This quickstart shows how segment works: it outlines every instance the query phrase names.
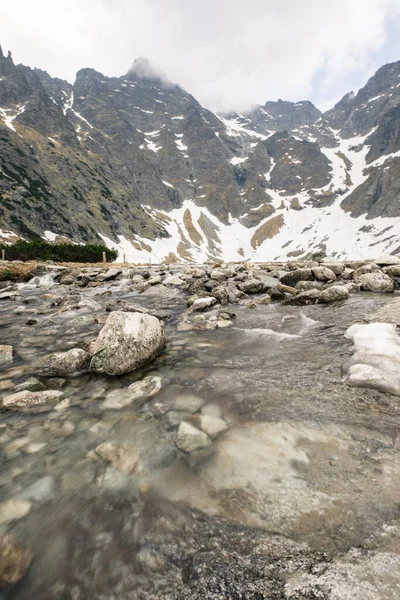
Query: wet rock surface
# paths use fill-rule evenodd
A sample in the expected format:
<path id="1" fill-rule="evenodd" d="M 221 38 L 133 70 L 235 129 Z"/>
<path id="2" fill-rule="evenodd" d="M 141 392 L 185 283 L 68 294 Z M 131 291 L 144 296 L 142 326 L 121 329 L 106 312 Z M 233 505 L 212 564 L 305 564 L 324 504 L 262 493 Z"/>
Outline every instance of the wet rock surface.
<path id="1" fill-rule="evenodd" d="M 398 479 L 400 474 L 399 420 L 400 408 L 397 391 L 347 385 L 343 379 L 356 354 L 346 333 L 353 324 L 387 322 L 396 347 L 400 313 L 398 293 L 359 292 L 357 278 L 377 274 L 395 268 L 398 264 L 382 256 L 379 265 L 342 263 L 235 265 L 161 265 L 112 270 L 64 272 L 64 283 L 49 278 L 18 286 L 18 304 L 31 307 L 38 322 L 29 326 L 11 296 L 0 303 L 2 342 L 13 347 L 13 360 L 0 365 L 1 422 L 0 533 L 21 546 L 10 562 L 18 575 L 6 581 L 0 593 L 1 600 L 43 599 L 160 600 L 248 599 L 335 600 L 347 599 L 394 600 L 400 596 Z M 167 344 L 119 375 L 89 370 L 86 356 L 96 356 L 96 340 L 109 319 L 125 323 L 132 317 L 137 324 L 147 320 L 168 339 Z M 83 364 L 59 371 L 59 357 L 76 356 L 76 348 Z M 118 364 L 126 364 L 132 345 L 120 337 Z M 212 299 L 209 306 L 198 312 L 188 298 Z M 146 293 L 159 288 L 178 292 L 172 295 Z M 248 294 L 240 287 L 249 280 Z"/>

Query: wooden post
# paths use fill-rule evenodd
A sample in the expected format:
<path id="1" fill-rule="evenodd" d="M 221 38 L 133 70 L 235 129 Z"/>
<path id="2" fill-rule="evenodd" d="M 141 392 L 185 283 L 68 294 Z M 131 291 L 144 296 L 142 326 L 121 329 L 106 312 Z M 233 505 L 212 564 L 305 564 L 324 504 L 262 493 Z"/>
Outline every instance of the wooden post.
<path id="1" fill-rule="evenodd" d="M 2 261 L 5 261 L 5 249 L 3 248 L 1 252 L 1 257 Z"/>
<path id="2" fill-rule="evenodd" d="M 102 253 L 103 259 L 103 263 L 107 262 L 106 261 L 106 252 L 104 252 Z"/>
<path id="3" fill-rule="evenodd" d="M 126 262 L 126 256 L 127 255 L 123 254 L 123 261 L 124 265 Z"/>

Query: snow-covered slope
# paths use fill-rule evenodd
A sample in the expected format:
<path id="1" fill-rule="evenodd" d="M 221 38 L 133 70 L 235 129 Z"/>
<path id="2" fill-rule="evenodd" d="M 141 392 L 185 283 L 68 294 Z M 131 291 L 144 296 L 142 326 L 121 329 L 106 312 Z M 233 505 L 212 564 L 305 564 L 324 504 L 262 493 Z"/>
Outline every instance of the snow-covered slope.
<path id="1" fill-rule="evenodd" d="M 28 238 L 38 234 L 46 239 L 67 238 L 75 242 L 104 242 L 119 249 L 121 259 L 140 262 L 183 261 L 304 258 L 322 252 L 337 256 L 372 257 L 382 253 L 400 252 L 400 62 L 382 67 L 357 94 L 347 94 L 333 109 L 323 114 L 309 102 L 268 102 L 244 114 L 216 115 L 199 104 L 188 92 L 155 76 L 149 78 L 137 62 L 123 78 L 108 78 L 92 69 L 81 69 L 73 86 L 39 71 L 15 64 L 0 53 L 0 227 L 7 241 L 13 233 Z"/>

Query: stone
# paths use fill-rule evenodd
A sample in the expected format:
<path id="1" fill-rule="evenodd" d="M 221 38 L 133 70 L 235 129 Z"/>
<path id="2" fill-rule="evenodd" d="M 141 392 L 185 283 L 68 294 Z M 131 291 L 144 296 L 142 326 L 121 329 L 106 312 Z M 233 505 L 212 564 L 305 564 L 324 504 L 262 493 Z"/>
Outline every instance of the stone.
<path id="1" fill-rule="evenodd" d="M 394 285 L 392 279 L 381 271 L 377 271 L 372 273 L 366 273 L 356 278 L 356 282 L 360 284 L 361 290 L 366 291 L 385 293 L 392 293 L 394 290 Z"/>
<path id="2" fill-rule="evenodd" d="M 150 376 L 132 384 L 127 388 L 113 390 L 107 394 L 106 398 L 102 406 L 105 409 L 119 409 L 137 401 L 149 400 L 157 395 L 161 388 L 161 378 L 157 376 Z"/>
<path id="3" fill-rule="evenodd" d="M 33 365 L 32 368 L 36 373 L 43 376 L 56 377 L 63 377 L 83 370 L 89 365 L 90 359 L 90 355 L 82 349 L 78 348 L 74 348 L 68 351 L 51 354 L 42 358 Z"/>
<path id="4" fill-rule="evenodd" d="M 229 301 L 229 297 L 227 289 L 222 286 L 216 286 L 212 291 L 212 293 L 216 300 L 222 305 L 226 305 Z"/>
<path id="5" fill-rule="evenodd" d="M 164 420 L 164 425 L 166 430 L 173 430 L 177 428 L 183 419 L 184 415 L 182 412 L 176 411 L 169 411 L 164 417 L 163 422 Z"/>
<path id="6" fill-rule="evenodd" d="M 90 370 L 111 375 L 118 375 L 130 372 L 145 365 L 155 358 L 163 349 L 166 343 L 165 335 L 159 320 L 155 317 L 147 314 L 135 313 L 125 313 L 121 311 L 115 311 L 110 314 L 98 337 L 93 345 L 93 355 L 90 365 Z"/>
<path id="7" fill-rule="evenodd" d="M 295 289 L 299 292 L 305 291 L 313 289 L 317 289 L 323 291 L 324 287 L 322 283 L 317 281 L 300 281 L 296 284 Z"/>
<path id="8" fill-rule="evenodd" d="M 175 276 L 173 275 L 166 277 L 163 282 L 164 285 L 169 286 L 181 286 L 185 284 L 185 281 L 181 279 L 178 275 Z"/>
<path id="9" fill-rule="evenodd" d="M 313 288 L 312 289 L 301 292 L 291 298 L 285 300 L 282 304 L 301 305 L 305 305 L 314 304 L 319 301 L 322 292 L 319 289 Z"/>
<path id="10" fill-rule="evenodd" d="M 63 395 L 62 391 L 55 390 L 33 391 L 26 390 L 3 397 L 2 408 L 23 412 L 44 412 L 52 410 L 56 404 L 60 401 Z"/>
<path id="11" fill-rule="evenodd" d="M 319 266 L 321 267 L 316 267 L 312 268 L 312 272 L 316 280 L 324 282 L 336 280 L 336 276 L 334 272 L 326 266 Z"/>
<path id="12" fill-rule="evenodd" d="M 117 268 L 111 268 L 102 276 L 102 280 L 105 281 L 110 281 L 116 279 L 118 276 L 122 274 L 122 270 Z"/>
<path id="13" fill-rule="evenodd" d="M 394 265 L 392 266 L 387 266 L 382 269 L 384 273 L 392 277 L 400 277 L 400 265 Z"/>
<path id="14" fill-rule="evenodd" d="M 1 292 L 0 295 L 0 300 L 16 300 L 20 295 L 20 293 L 16 291 L 11 290 L 9 291 Z"/>
<path id="15" fill-rule="evenodd" d="M 147 284 L 151 286 L 161 284 L 162 282 L 162 280 L 161 275 L 157 275 L 152 277 L 147 280 Z"/>
<path id="16" fill-rule="evenodd" d="M 33 556 L 31 550 L 19 543 L 11 536 L 2 536 L 0 539 L 0 586 L 5 586 L 14 585 L 24 577 L 28 570 Z"/>
<path id="17" fill-rule="evenodd" d="M 10 345 L 0 345 L 0 365 L 12 363 L 13 359 L 13 347 Z"/>
<path id="18" fill-rule="evenodd" d="M 179 426 L 175 435 L 175 443 L 179 449 L 187 453 L 193 452 L 211 445 L 211 439 L 206 433 L 198 429 L 186 421 L 182 421 Z"/>
<path id="19" fill-rule="evenodd" d="M 31 503 L 25 500 L 18 498 L 13 498 L 0 504 L 0 525 L 11 522 L 15 520 L 19 520 L 28 514 L 31 508 Z"/>
<path id="20" fill-rule="evenodd" d="M 124 446 L 108 441 L 106 441 L 95 448 L 95 453 L 105 460 L 111 462 L 115 469 L 123 473 L 132 473 L 138 464 L 138 458 L 136 454 Z"/>
<path id="21" fill-rule="evenodd" d="M 374 263 L 370 262 L 372 263 L 367 263 L 361 266 L 353 272 L 353 279 L 356 280 L 362 275 L 378 271 L 381 271 L 380 267 Z"/>
<path id="22" fill-rule="evenodd" d="M 191 306 L 191 310 L 194 311 L 202 311 L 207 309 L 214 305 L 217 301 L 216 298 L 212 297 L 207 297 L 203 298 L 199 298 L 194 301 Z"/>
<path id="23" fill-rule="evenodd" d="M 288 272 L 281 277 L 280 276 L 280 281 L 282 284 L 294 287 L 298 281 L 310 281 L 315 280 L 311 269 L 309 268 L 299 268 L 301 269 L 296 269 L 292 271 Z"/>
<path id="24" fill-rule="evenodd" d="M 225 281 L 227 279 L 227 275 L 226 274 L 223 270 L 219 269 L 212 269 L 210 273 L 210 277 L 211 279 L 216 281 L 219 282 Z"/>
<path id="25" fill-rule="evenodd" d="M 228 429 L 228 424 L 221 418 L 207 414 L 202 414 L 199 418 L 199 425 L 200 429 L 206 433 L 211 439 L 214 439 L 220 434 Z"/>
<path id="26" fill-rule="evenodd" d="M 321 292 L 320 297 L 320 302 L 325 303 L 329 303 L 337 301 L 341 301 L 346 300 L 349 296 L 349 291 L 347 286 L 341 285 L 334 285 L 328 288 L 327 288 Z"/>
<path id="27" fill-rule="evenodd" d="M 392 255 L 381 255 L 374 261 L 378 266 L 382 267 L 389 266 L 400 265 L 400 258 L 396 256 Z"/>
<path id="28" fill-rule="evenodd" d="M 203 399 L 193 395 L 189 394 L 181 394 L 174 399 L 173 406 L 173 410 L 178 411 L 182 411 L 193 414 L 200 410 L 205 403 Z"/>
<path id="29" fill-rule="evenodd" d="M 322 262 L 324 267 L 328 268 L 329 269 L 337 276 L 341 275 L 345 269 L 345 264 L 342 262 L 337 261 L 331 262 L 330 262 L 323 260 Z"/>
<path id="30" fill-rule="evenodd" d="M 260 292 L 263 288 L 263 282 L 257 279 L 253 278 L 251 279 L 246 280 L 239 284 L 239 289 L 246 294 L 254 294 Z"/>

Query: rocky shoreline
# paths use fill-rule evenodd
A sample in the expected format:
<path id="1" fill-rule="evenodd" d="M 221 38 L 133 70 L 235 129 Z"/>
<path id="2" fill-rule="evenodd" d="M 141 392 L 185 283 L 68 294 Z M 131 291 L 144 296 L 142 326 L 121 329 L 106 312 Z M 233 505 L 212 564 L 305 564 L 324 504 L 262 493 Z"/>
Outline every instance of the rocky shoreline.
<path id="1" fill-rule="evenodd" d="M 28 283 L 0 281 L 0 383 L 1 405 L 0 442 L 6 466 L 0 480 L 0 600 L 22 600 L 29 593 L 47 600 L 95 598 L 188 600 L 238 598 L 302 600 L 353 598 L 395 600 L 400 579 L 392 575 L 400 560 L 400 528 L 394 491 L 398 472 L 396 432 L 399 417 L 396 396 L 371 389 L 348 388 L 342 381 L 342 364 L 353 361 L 345 332 L 354 321 L 369 323 L 389 314 L 388 332 L 393 338 L 400 314 L 395 292 L 400 286 L 400 258 L 388 256 L 372 261 L 321 261 L 251 264 L 104 266 L 37 265 Z M 333 542 L 344 525 L 350 530 L 345 542 Z M 46 528 L 49 548 L 44 545 L 38 530 Z M 381 493 L 378 501 L 373 477 L 380 478 Z M 353 508 L 355 493 L 361 506 Z M 337 460 L 342 472 L 336 477 Z"/>

